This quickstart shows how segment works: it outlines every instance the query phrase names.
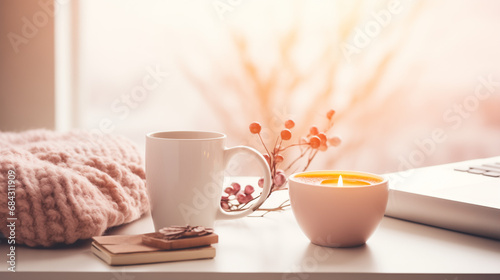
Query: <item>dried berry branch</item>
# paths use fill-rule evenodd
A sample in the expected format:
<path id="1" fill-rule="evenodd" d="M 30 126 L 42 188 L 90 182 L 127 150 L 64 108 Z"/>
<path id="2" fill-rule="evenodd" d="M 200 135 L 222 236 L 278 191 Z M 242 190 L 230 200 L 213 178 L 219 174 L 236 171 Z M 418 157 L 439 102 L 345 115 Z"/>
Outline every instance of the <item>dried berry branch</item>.
<path id="1" fill-rule="evenodd" d="M 308 158 L 303 171 L 307 169 L 318 153 L 320 151 L 327 151 L 329 147 L 335 147 L 340 145 L 341 141 L 339 137 L 335 136 L 328 138 L 328 133 L 333 126 L 333 117 L 336 111 L 330 110 L 326 115 L 328 122 L 325 129 L 321 131 L 317 126 L 311 126 L 308 135 L 299 139 L 298 143 L 285 145 L 292 137 L 292 130 L 295 126 L 295 122 L 289 119 L 284 123 L 284 127 L 277 137 L 272 149 L 268 149 L 261 136 L 262 127 L 260 123 L 256 122 L 251 123 L 249 127 L 250 132 L 258 136 L 263 147 L 266 152 L 263 156 L 266 160 L 270 169 L 271 177 L 271 191 L 268 197 L 277 191 L 283 190 L 287 190 L 287 172 L 303 158 Z M 221 198 L 221 207 L 227 211 L 241 211 L 247 209 L 250 204 L 260 196 L 253 197 L 254 187 L 248 184 L 243 190 L 240 184 L 234 182 L 223 191 L 227 194 Z M 303 147 L 307 147 L 301 150 L 300 155 L 296 158 L 284 169 L 279 168 L 284 161 L 284 152 L 291 147 Z M 288 199 L 275 208 L 260 208 L 256 211 L 266 211 L 260 216 L 263 216 L 270 212 L 283 210 L 290 206 Z M 265 179 L 261 178 L 258 183 L 259 187 L 263 187 Z"/>

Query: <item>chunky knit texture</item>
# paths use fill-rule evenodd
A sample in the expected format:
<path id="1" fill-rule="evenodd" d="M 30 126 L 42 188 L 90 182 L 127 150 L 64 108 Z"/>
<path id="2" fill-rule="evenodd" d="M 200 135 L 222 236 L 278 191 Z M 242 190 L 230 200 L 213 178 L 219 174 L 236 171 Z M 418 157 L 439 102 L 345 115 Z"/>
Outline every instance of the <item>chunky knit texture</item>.
<path id="1" fill-rule="evenodd" d="M 7 205 L 8 171 L 14 169 L 16 178 L 15 214 L 17 218 L 15 230 L 16 244 L 48 247 L 57 244 L 71 244 L 80 239 L 86 239 L 102 234 L 108 228 L 136 220 L 149 209 L 145 180 L 143 159 L 137 147 L 127 139 L 118 136 L 104 135 L 94 135 L 87 132 L 77 131 L 66 133 L 58 133 L 46 130 L 32 130 L 20 133 L 8 133 L 0 132 L 0 222 L 0 229 L 4 236 L 8 237 L 10 232 L 6 225 L 9 212 Z"/>

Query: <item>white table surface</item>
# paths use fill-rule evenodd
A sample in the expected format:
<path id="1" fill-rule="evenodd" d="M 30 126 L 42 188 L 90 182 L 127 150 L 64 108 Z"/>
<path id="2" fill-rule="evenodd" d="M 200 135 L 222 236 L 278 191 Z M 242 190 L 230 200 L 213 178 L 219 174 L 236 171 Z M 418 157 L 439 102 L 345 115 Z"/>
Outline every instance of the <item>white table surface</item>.
<path id="1" fill-rule="evenodd" d="M 323 279 L 436 279 L 444 280 L 481 279 L 500 279 L 500 242 L 492 240 L 385 217 L 377 230 L 364 246 L 344 249 L 326 248 L 311 244 L 299 228 L 291 211 L 271 213 L 263 218 L 249 217 L 237 220 L 216 222 L 215 228 L 220 237 L 215 259 L 154 264 L 110 267 L 90 252 L 90 240 L 68 248 L 50 249 L 35 249 L 17 246 L 17 273 L 8 272 L 6 262 L 7 246 L 4 241 L 0 246 L 1 259 L 3 268 L 0 272 L 0 279 L 89 279 L 124 280 L 167 279 L 278 279 L 286 280 Z M 110 230 L 108 234 L 134 234 L 151 232 L 153 228 L 150 216 L 145 216 L 138 221 Z"/>

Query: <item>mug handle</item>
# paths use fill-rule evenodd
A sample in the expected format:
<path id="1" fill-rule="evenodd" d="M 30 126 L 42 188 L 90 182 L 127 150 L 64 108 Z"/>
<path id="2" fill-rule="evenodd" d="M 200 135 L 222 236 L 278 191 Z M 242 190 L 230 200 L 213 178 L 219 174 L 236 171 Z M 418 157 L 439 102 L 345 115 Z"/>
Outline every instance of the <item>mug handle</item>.
<path id="1" fill-rule="evenodd" d="M 244 146 L 236 146 L 238 147 L 229 148 L 224 150 L 224 164 L 227 165 L 230 158 L 237 154 L 242 153 L 248 154 L 258 161 L 264 172 L 264 183 L 260 198 L 249 208 L 243 211 L 239 212 L 227 212 L 223 210 L 219 203 L 219 208 L 216 219 L 221 220 L 235 219 L 244 217 L 254 212 L 258 208 L 262 205 L 267 198 L 270 192 L 271 188 L 271 176 L 268 163 L 262 155 L 256 150 L 252 148 Z"/>

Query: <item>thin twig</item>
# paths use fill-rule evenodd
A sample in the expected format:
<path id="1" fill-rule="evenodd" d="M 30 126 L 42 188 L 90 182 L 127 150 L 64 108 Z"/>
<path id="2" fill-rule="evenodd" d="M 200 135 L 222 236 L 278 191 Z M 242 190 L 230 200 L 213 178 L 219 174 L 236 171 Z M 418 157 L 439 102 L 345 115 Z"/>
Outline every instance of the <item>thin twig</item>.
<path id="1" fill-rule="evenodd" d="M 298 157 L 288 165 L 288 167 L 283 170 L 286 171 L 289 169 L 299 160 L 311 149 L 310 145 L 308 148 L 303 151 L 299 157 Z"/>
<path id="2" fill-rule="evenodd" d="M 282 152 L 290 148 L 290 147 L 301 146 L 305 145 L 309 145 L 309 143 L 294 143 L 296 144 L 291 144 L 288 146 L 287 146 L 280 150 Z"/>
<path id="3" fill-rule="evenodd" d="M 266 151 L 269 156 L 271 155 L 268 150 L 262 138 L 260 133 L 258 133 L 259 138 Z"/>
<path id="4" fill-rule="evenodd" d="M 318 152 L 317 148 L 315 151 L 310 154 L 313 155 L 309 157 L 307 164 L 304 168 L 303 171 L 306 171 L 312 161 Z"/>

